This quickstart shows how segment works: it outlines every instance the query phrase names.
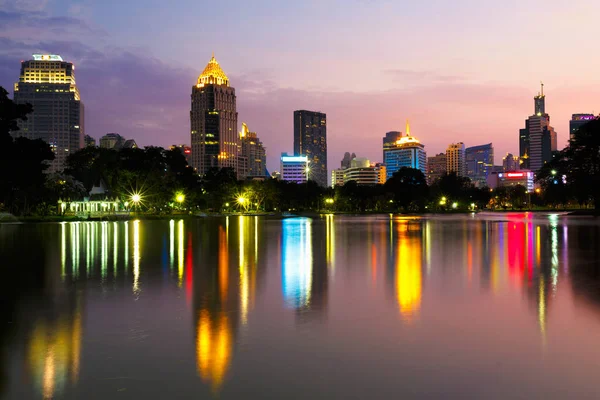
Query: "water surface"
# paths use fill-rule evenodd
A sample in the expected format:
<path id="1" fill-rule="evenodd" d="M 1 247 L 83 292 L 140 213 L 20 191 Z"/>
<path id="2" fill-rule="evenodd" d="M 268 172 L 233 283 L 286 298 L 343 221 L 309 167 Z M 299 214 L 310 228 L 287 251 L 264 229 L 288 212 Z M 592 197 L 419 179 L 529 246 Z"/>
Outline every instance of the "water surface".
<path id="1" fill-rule="evenodd" d="M 383 216 L 268 219 L 257 217 L 239 217 L 149 221 L 0 225 L 0 287 L 3 293 L 0 311 L 0 399 L 200 399 L 275 398 L 297 399 L 484 398 L 599 398 L 597 371 L 600 364 L 600 223 L 593 219 L 525 214 L 493 215 L 411 218 Z"/>

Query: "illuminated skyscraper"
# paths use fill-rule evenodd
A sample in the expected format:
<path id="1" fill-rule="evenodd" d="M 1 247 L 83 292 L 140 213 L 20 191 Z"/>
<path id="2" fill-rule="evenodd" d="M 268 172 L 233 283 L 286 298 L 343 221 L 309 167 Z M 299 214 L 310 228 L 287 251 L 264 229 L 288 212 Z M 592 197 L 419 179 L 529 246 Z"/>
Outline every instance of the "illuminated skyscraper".
<path id="1" fill-rule="evenodd" d="M 14 102 L 19 103 L 30 103 L 33 107 L 33 112 L 27 116 L 27 121 L 19 121 L 20 130 L 13 133 L 15 137 L 22 136 L 31 139 L 41 139 L 48 143 L 55 155 L 55 159 L 51 162 L 48 172 L 62 171 L 68 155 L 78 150 L 84 146 L 84 109 L 75 79 L 73 63 L 65 62 L 60 55 L 38 54 L 33 54 L 33 60 L 22 61 L 19 81 L 14 86 Z"/>
<path id="2" fill-rule="evenodd" d="M 429 157 L 427 159 L 427 183 L 430 185 L 434 183 L 446 173 L 446 153 L 440 153 L 435 156 Z"/>
<path id="3" fill-rule="evenodd" d="M 520 169 L 520 166 L 519 157 L 515 156 L 511 153 L 507 153 L 507 154 L 503 159 L 503 164 L 502 168 L 503 172 L 512 171 L 516 171 Z"/>
<path id="4" fill-rule="evenodd" d="M 294 182 L 299 184 L 306 183 L 309 178 L 310 180 L 310 164 L 307 156 L 290 156 L 286 153 L 282 153 L 280 161 L 281 175 L 281 179 L 285 181 Z"/>
<path id="5" fill-rule="evenodd" d="M 448 174 L 453 172 L 460 176 L 466 176 L 465 151 L 465 147 L 464 143 L 460 142 L 458 143 L 454 143 L 449 145 L 446 151 L 446 170 Z"/>
<path id="6" fill-rule="evenodd" d="M 250 132 L 246 123 L 242 123 L 242 130 L 240 133 L 240 162 L 244 164 L 242 169 L 240 165 L 239 171 L 243 170 L 243 174 L 237 174 L 244 177 L 255 178 L 259 177 L 264 179 L 267 175 L 266 166 L 266 151 L 262 143 L 255 132 Z"/>
<path id="7" fill-rule="evenodd" d="M 213 55 L 203 72 L 199 76 L 196 85 L 192 87 L 190 116 L 191 128 L 192 166 L 198 174 L 203 175 L 212 167 L 225 168 L 231 168 L 238 174 L 238 157 L 239 139 L 237 131 L 237 118 L 235 89 L 229 86 L 228 78 Z"/>
<path id="8" fill-rule="evenodd" d="M 487 177 L 491 172 L 494 165 L 494 153 L 492 143 L 470 147 L 465 150 L 466 177 L 470 178 L 474 185 L 478 187 L 483 187 L 487 185 Z"/>
<path id="9" fill-rule="evenodd" d="M 592 114 L 573 114 L 569 124 L 570 130 L 570 139 L 573 139 L 574 135 L 580 127 L 586 124 L 590 121 L 596 119 L 596 118 L 597 117 Z"/>
<path id="10" fill-rule="evenodd" d="M 426 153 L 424 149 L 424 145 L 414 137 L 410 135 L 410 127 L 407 121 L 406 130 L 406 136 L 394 136 L 397 137 L 396 141 L 386 140 L 393 136 L 389 131 L 383 141 L 383 148 L 384 162 L 386 169 L 386 180 L 392 177 L 394 173 L 398 171 L 403 167 L 413 168 L 421 170 L 425 176 L 427 172 L 426 168 L 427 160 Z"/>
<path id="11" fill-rule="evenodd" d="M 309 164 L 309 180 L 313 180 L 323 187 L 327 186 L 328 175 L 327 162 L 327 147 L 326 132 L 327 134 L 326 114 L 318 112 L 303 110 L 294 111 L 294 156 L 307 156 Z"/>
<path id="12" fill-rule="evenodd" d="M 525 128 L 519 130 L 520 158 L 522 162 L 521 167 L 536 172 L 546 163 L 552 159 L 552 152 L 557 151 L 557 135 L 554 129 L 550 124 L 550 116 L 545 111 L 545 97 L 542 84 L 540 93 L 534 97 L 534 108 L 535 114 L 529 117 L 526 121 Z"/>

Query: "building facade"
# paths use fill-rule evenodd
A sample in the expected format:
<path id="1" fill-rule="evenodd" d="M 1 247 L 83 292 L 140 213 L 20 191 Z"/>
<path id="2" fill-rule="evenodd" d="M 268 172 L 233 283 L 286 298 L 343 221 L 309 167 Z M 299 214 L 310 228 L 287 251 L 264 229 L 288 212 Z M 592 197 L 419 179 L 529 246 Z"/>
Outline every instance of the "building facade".
<path id="1" fill-rule="evenodd" d="M 212 167 L 223 168 L 232 168 L 238 174 L 239 149 L 240 145 L 237 130 L 237 118 L 235 89 L 230 86 L 228 78 L 213 55 L 206 67 L 197 79 L 197 83 L 192 87 L 190 119 L 191 135 L 192 161 L 191 165 L 198 174 L 203 175 Z"/>
<path id="2" fill-rule="evenodd" d="M 340 168 L 332 170 L 331 177 L 331 187 L 342 186 L 344 185 L 344 174 L 345 168 Z"/>
<path id="3" fill-rule="evenodd" d="M 375 185 L 385 183 L 385 181 L 382 182 L 382 174 L 381 168 L 386 168 L 380 164 L 372 164 L 367 158 L 354 158 L 351 162 L 350 168 L 345 169 L 343 172 L 343 184 L 347 184 L 351 181 L 355 181 L 357 185 Z M 383 172 L 383 176 L 385 176 L 385 169 Z"/>
<path id="4" fill-rule="evenodd" d="M 520 169 L 521 169 L 519 157 L 515 156 L 511 153 L 507 153 L 507 154 L 503 159 L 502 171 L 504 172 L 509 171 L 516 171 Z"/>
<path id="5" fill-rule="evenodd" d="M 306 183 L 309 171 L 309 160 L 307 156 L 291 156 L 286 153 L 282 153 L 280 161 L 281 180 L 298 183 L 299 184 Z"/>
<path id="6" fill-rule="evenodd" d="M 470 147 L 465 150 L 465 154 L 466 176 L 471 179 L 471 180 L 476 187 L 483 187 L 487 186 L 487 177 L 492 171 L 494 164 L 494 151 L 492 143 Z"/>
<path id="7" fill-rule="evenodd" d="M 542 84 L 541 92 L 534 98 L 534 110 L 535 114 L 529 117 L 525 122 L 525 128 L 519 130 L 520 158 L 522 168 L 536 172 L 546 163 L 552 159 L 552 153 L 557 150 L 557 133 L 550 124 L 550 116 L 545 111 L 545 97 Z"/>
<path id="8" fill-rule="evenodd" d="M 392 177 L 394 173 L 405 167 L 419 169 L 426 177 L 427 171 L 427 156 L 422 143 L 414 137 L 410 135 L 410 128 L 407 122 L 407 131 L 405 136 L 399 136 L 396 141 L 390 142 L 387 137 L 393 132 L 388 132 L 384 138 L 383 143 L 383 162 L 386 168 L 386 180 Z"/>
<path id="9" fill-rule="evenodd" d="M 391 145 L 397 141 L 402 137 L 402 132 L 398 131 L 388 131 L 390 132 L 386 132 L 385 136 L 383 137 L 382 144 L 384 150 L 386 146 L 387 145 Z M 385 157 L 385 153 L 383 153 L 382 158 L 383 160 Z"/>
<path id="10" fill-rule="evenodd" d="M 571 119 L 569 123 L 570 135 L 570 139 L 573 139 L 575 134 L 580 127 L 586 124 L 590 121 L 597 118 L 592 114 L 573 114 Z"/>
<path id="11" fill-rule="evenodd" d="M 326 187 L 328 178 L 327 159 L 327 129 L 326 114 L 318 112 L 303 110 L 298 110 L 294 112 L 294 155 L 299 156 L 307 156 L 309 164 L 309 179 L 315 181 L 321 186 Z"/>
<path id="12" fill-rule="evenodd" d="M 446 153 L 440 153 L 435 156 L 429 157 L 427 159 L 427 177 L 426 175 L 428 185 L 431 185 L 441 178 L 446 172 Z"/>
<path id="13" fill-rule="evenodd" d="M 242 123 L 242 130 L 240 133 L 240 154 L 245 164 L 245 171 L 244 178 L 264 178 L 267 176 L 266 161 L 266 150 L 255 132 L 250 131 L 246 123 Z"/>
<path id="14" fill-rule="evenodd" d="M 54 153 L 55 158 L 50 164 L 47 172 L 59 172 L 63 170 L 68 155 L 84 147 L 84 107 L 80 97 L 80 93 L 76 83 L 73 63 L 65 62 L 60 55 L 40 54 L 34 54 L 32 60 L 22 61 L 19 80 L 14 86 L 14 101 L 19 104 L 28 103 L 33 106 L 33 112 L 27 116 L 27 120 L 17 122 L 20 130 L 13 133 L 13 137 L 25 137 L 29 139 L 41 139 L 48 143 Z"/>
<path id="15" fill-rule="evenodd" d="M 534 190 L 534 175 L 533 171 L 523 170 L 518 171 L 509 171 L 489 174 L 488 179 L 488 186 L 493 189 L 501 187 L 509 187 L 519 185 L 525 186 L 527 193 L 532 193 Z"/>
<path id="16" fill-rule="evenodd" d="M 96 142 L 95 138 L 91 137 L 91 136 L 86 134 L 84 137 L 84 146 L 87 147 L 94 147 L 96 146 Z"/>
<path id="17" fill-rule="evenodd" d="M 449 145 L 446 151 L 446 172 L 449 174 L 453 172 L 462 177 L 466 176 L 465 149 L 464 143 L 460 142 L 458 143 L 454 143 Z"/>

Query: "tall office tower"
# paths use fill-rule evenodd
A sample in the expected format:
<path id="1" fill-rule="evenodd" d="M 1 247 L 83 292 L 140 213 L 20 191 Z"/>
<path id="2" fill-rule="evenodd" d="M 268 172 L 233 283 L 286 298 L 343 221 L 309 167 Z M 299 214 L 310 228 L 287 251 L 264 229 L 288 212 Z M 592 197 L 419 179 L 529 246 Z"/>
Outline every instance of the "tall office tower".
<path id="1" fill-rule="evenodd" d="M 96 140 L 92 137 L 91 136 L 86 134 L 84 137 L 84 146 L 87 147 L 95 147 L 96 145 Z"/>
<path id="2" fill-rule="evenodd" d="M 515 156 L 511 153 L 507 153 L 507 154 L 503 159 L 502 171 L 504 172 L 509 171 L 515 171 L 520 169 L 520 164 L 519 157 Z"/>
<path id="3" fill-rule="evenodd" d="M 109 149 L 120 149 L 123 145 L 125 143 L 126 139 L 119 134 L 115 133 L 108 133 L 101 137 L 99 141 L 99 147 Z"/>
<path id="4" fill-rule="evenodd" d="M 307 156 L 290 156 L 286 153 L 282 153 L 280 160 L 281 176 L 281 180 L 298 183 L 299 184 L 306 183 L 308 179 L 309 163 Z"/>
<path id="5" fill-rule="evenodd" d="M 526 120 L 524 129 L 520 129 L 519 134 L 521 168 L 530 170 L 536 172 L 546 163 L 552 159 L 552 152 L 557 151 L 557 135 L 555 130 L 550 124 L 550 116 L 545 111 L 545 97 L 542 84 L 540 93 L 534 97 L 534 114 Z"/>
<path id="6" fill-rule="evenodd" d="M 356 154 L 354 153 L 352 153 L 346 152 L 341 162 L 341 169 L 345 169 L 349 168 L 353 159 L 356 158 Z"/>
<path id="7" fill-rule="evenodd" d="M 50 164 L 47 172 L 58 172 L 63 170 L 67 156 L 84 146 L 84 109 L 75 79 L 73 63 L 65 62 L 60 55 L 38 54 L 33 54 L 33 60 L 22 61 L 19 81 L 14 86 L 14 102 L 19 103 L 30 103 L 33 107 L 33 112 L 27 116 L 27 121 L 19 121 L 20 130 L 13 133 L 15 137 L 22 136 L 31 139 L 41 139 L 47 142 L 55 154 L 55 158 Z"/>
<path id="8" fill-rule="evenodd" d="M 466 176 L 471 179 L 471 180 L 476 187 L 483 187 L 487 186 L 487 177 L 491 172 L 494 165 L 494 152 L 492 143 L 470 147 L 465 150 L 465 154 Z"/>
<path id="9" fill-rule="evenodd" d="M 398 131 L 388 131 L 383 138 L 382 143 L 383 148 L 385 148 L 387 143 L 388 145 L 394 143 L 402 137 L 402 133 Z M 382 159 L 386 158 L 383 154 Z"/>
<path id="10" fill-rule="evenodd" d="M 570 139 L 572 140 L 573 139 L 575 134 L 580 127 L 586 124 L 590 121 L 596 119 L 596 118 L 597 117 L 592 114 L 573 114 L 571 119 L 569 123 L 570 131 Z"/>
<path id="11" fill-rule="evenodd" d="M 266 150 L 257 136 L 256 132 L 250 132 L 246 123 L 242 123 L 242 130 L 240 133 L 240 154 L 246 164 L 246 172 L 245 177 L 249 177 L 253 178 L 258 177 L 264 178 L 267 176 L 266 167 Z"/>
<path id="12" fill-rule="evenodd" d="M 426 153 L 424 149 L 425 146 L 410 134 L 410 127 L 407 121 L 406 136 L 397 136 L 397 140 L 392 142 L 386 140 L 388 135 L 384 138 L 383 153 L 383 161 L 386 167 L 386 180 L 392 177 L 392 175 L 403 167 L 407 167 L 421 170 L 425 176 L 427 173 L 426 167 L 427 161 Z"/>
<path id="13" fill-rule="evenodd" d="M 440 153 L 435 156 L 429 157 L 427 159 L 427 174 L 426 176 L 428 185 L 432 185 L 446 173 L 446 153 Z"/>
<path id="14" fill-rule="evenodd" d="M 206 67 L 197 80 L 197 84 L 192 87 L 190 117 L 191 129 L 192 166 L 198 174 L 203 175 L 212 167 L 223 168 L 231 168 L 238 174 L 238 157 L 239 139 L 237 131 L 237 118 L 235 89 L 229 86 L 228 78 L 213 55 Z"/>
<path id="15" fill-rule="evenodd" d="M 466 176 L 465 151 L 465 147 L 464 143 L 460 142 L 458 143 L 454 143 L 449 145 L 446 151 L 446 170 L 448 174 L 455 172 L 459 176 Z"/>
<path id="16" fill-rule="evenodd" d="M 308 179 L 316 181 L 321 187 L 326 187 L 328 178 L 327 161 L 326 122 L 326 114 L 318 112 L 303 110 L 298 110 L 294 112 L 294 152 L 296 156 L 307 156 L 309 164 Z"/>

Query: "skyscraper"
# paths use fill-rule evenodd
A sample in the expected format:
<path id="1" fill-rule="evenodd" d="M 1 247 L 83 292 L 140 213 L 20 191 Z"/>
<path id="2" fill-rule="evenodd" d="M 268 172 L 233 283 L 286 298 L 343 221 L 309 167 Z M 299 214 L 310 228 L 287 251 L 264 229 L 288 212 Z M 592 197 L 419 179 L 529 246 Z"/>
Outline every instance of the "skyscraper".
<path id="1" fill-rule="evenodd" d="M 391 142 L 386 140 L 391 133 L 386 134 L 383 141 L 383 160 L 386 167 L 386 179 L 391 178 L 395 172 L 399 171 L 403 167 L 407 167 L 421 170 L 425 176 L 427 172 L 426 168 L 427 158 L 424 148 L 425 146 L 418 140 L 410 134 L 410 127 L 407 121 L 405 136 L 396 136 L 398 140 Z"/>
<path id="2" fill-rule="evenodd" d="M 282 153 L 280 160 L 281 175 L 281 179 L 285 181 L 294 182 L 299 184 L 306 183 L 308 179 L 309 163 L 307 156 L 290 156 L 286 153 Z"/>
<path id="3" fill-rule="evenodd" d="M 382 143 L 384 150 L 386 146 L 386 144 L 389 145 L 394 143 L 401 138 L 402 134 L 401 132 L 397 131 L 388 131 L 383 138 Z M 382 157 L 383 160 L 385 157 L 385 153 Z"/>
<path id="4" fill-rule="evenodd" d="M 478 187 L 485 187 L 487 184 L 487 177 L 491 172 L 494 165 L 494 152 L 492 143 L 470 147 L 465 150 L 466 176 L 471 179 L 474 185 Z"/>
<path id="5" fill-rule="evenodd" d="M 191 127 L 192 166 L 198 174 L 203 175 L 212 167 L 225 168 L 231 168 L 238 174 L 238 157 L 239 139 L 237 131 L 237 118 L 235 89 L 229 86 L 228 78 L 213 55 L 206 67 L 197 80 L 197 84 L 192 87 L 190 119 Z"/>
<path id="6" fill-rule="evenodd" d="M 267 176 L 266 165 L 266 151 L 262 143 L 257 136 L 256 132 L 250 132 L 246 123 L 242 123 L 242 130 L 240 133 L 240 152 L 242 160 L 245 164 L 245 177 L 255 178 L 260 177 L 264 178 Z"/>
<path id="7" fill-rule="evenodd" d="M 57 172 L 63 169 L 68 155 L 78 150 L 84 146 L 84 108 L 80 98 L 79 90 L 76 84 L 73 64 L 64 61 L 60 55 L 40 54 L 34 54 L 32 59 L 21 63 L 19 82 L 15 83 L 14 90 L 14 102 L 19 103 L 30 103 L 33 107 L 33 112 L 27 117 L 27 121 L 19 121 L 20 130 L 13 133 L 15 137 L 22 136 L 31 139 L 41 139 L 48 143 L 55 155 L 55 159 L 51 162 L 48 172 Z"/>
<path id="8" fill-rule="evenodd" d="M 503 159 L 503 164 L 502 168 L 503 172 L 511 171 L 515 171 L 520 169 L 520 166 L 519 157 L 515 156 L 511 153 L 507 153 L 507 154 Z"/>
<path id="9" fill-rule="evenodd" d="M 326 114 L 318 112 L 303 110 L 294 111 L 294 152 L 296 156 L 307 156 L 309 164 L 308 179 L 316 181 L 321 186 L 326 187 L 328 175 L 327 162 Z"/>
<path id="10" fill-rule="evenodd" d="M 554 129 L 550 124 L 550 116 L 545 111 L 545 97 L 542 84 L 540 93 L 534 97 L 534 115 L 531 115 L 526 121 L 524 129 L 520 129 L 519 135 L 521 167 L 536 172 L 546 163 L 552 159 L 552 152 L 557 151 L 557 135 Z"/>
<path id="11" fill-rule="evenodd" d="M 465 147 L 464 143 L 460 142 L 458 143 L 454 143 L 449 145 L 446 151 L 446 170 L 448 174 L 455 172 L 459 176 L 466 176 L 465 151 Z"/>
<path id="12" fill-rule="evenodd" d="M 435 156 L 429 157 L 427 159 L 427 183 L 430 185 L 434 183 L 443 176 L 446 172 L 446 153 L 440 153 Z"/>
<path id="13" fill-rule="evenodd" d="M 596 118 L 597 117 L 592 114 L 573 114 L 569 124 L 570 130 L 570 139 L 573 139 L 575 134 L 580 127 L 586 124 L 590 121 L 596 119 Z"/>
<path id="14" fill-rule="evenodd" d="M 350 168 L 351 163 L 354 158 L 356 158 L 356 154 L 354 153 L 353 153 L 346 152 L 341 162 L 341 169 L 345 169 Z"/>

